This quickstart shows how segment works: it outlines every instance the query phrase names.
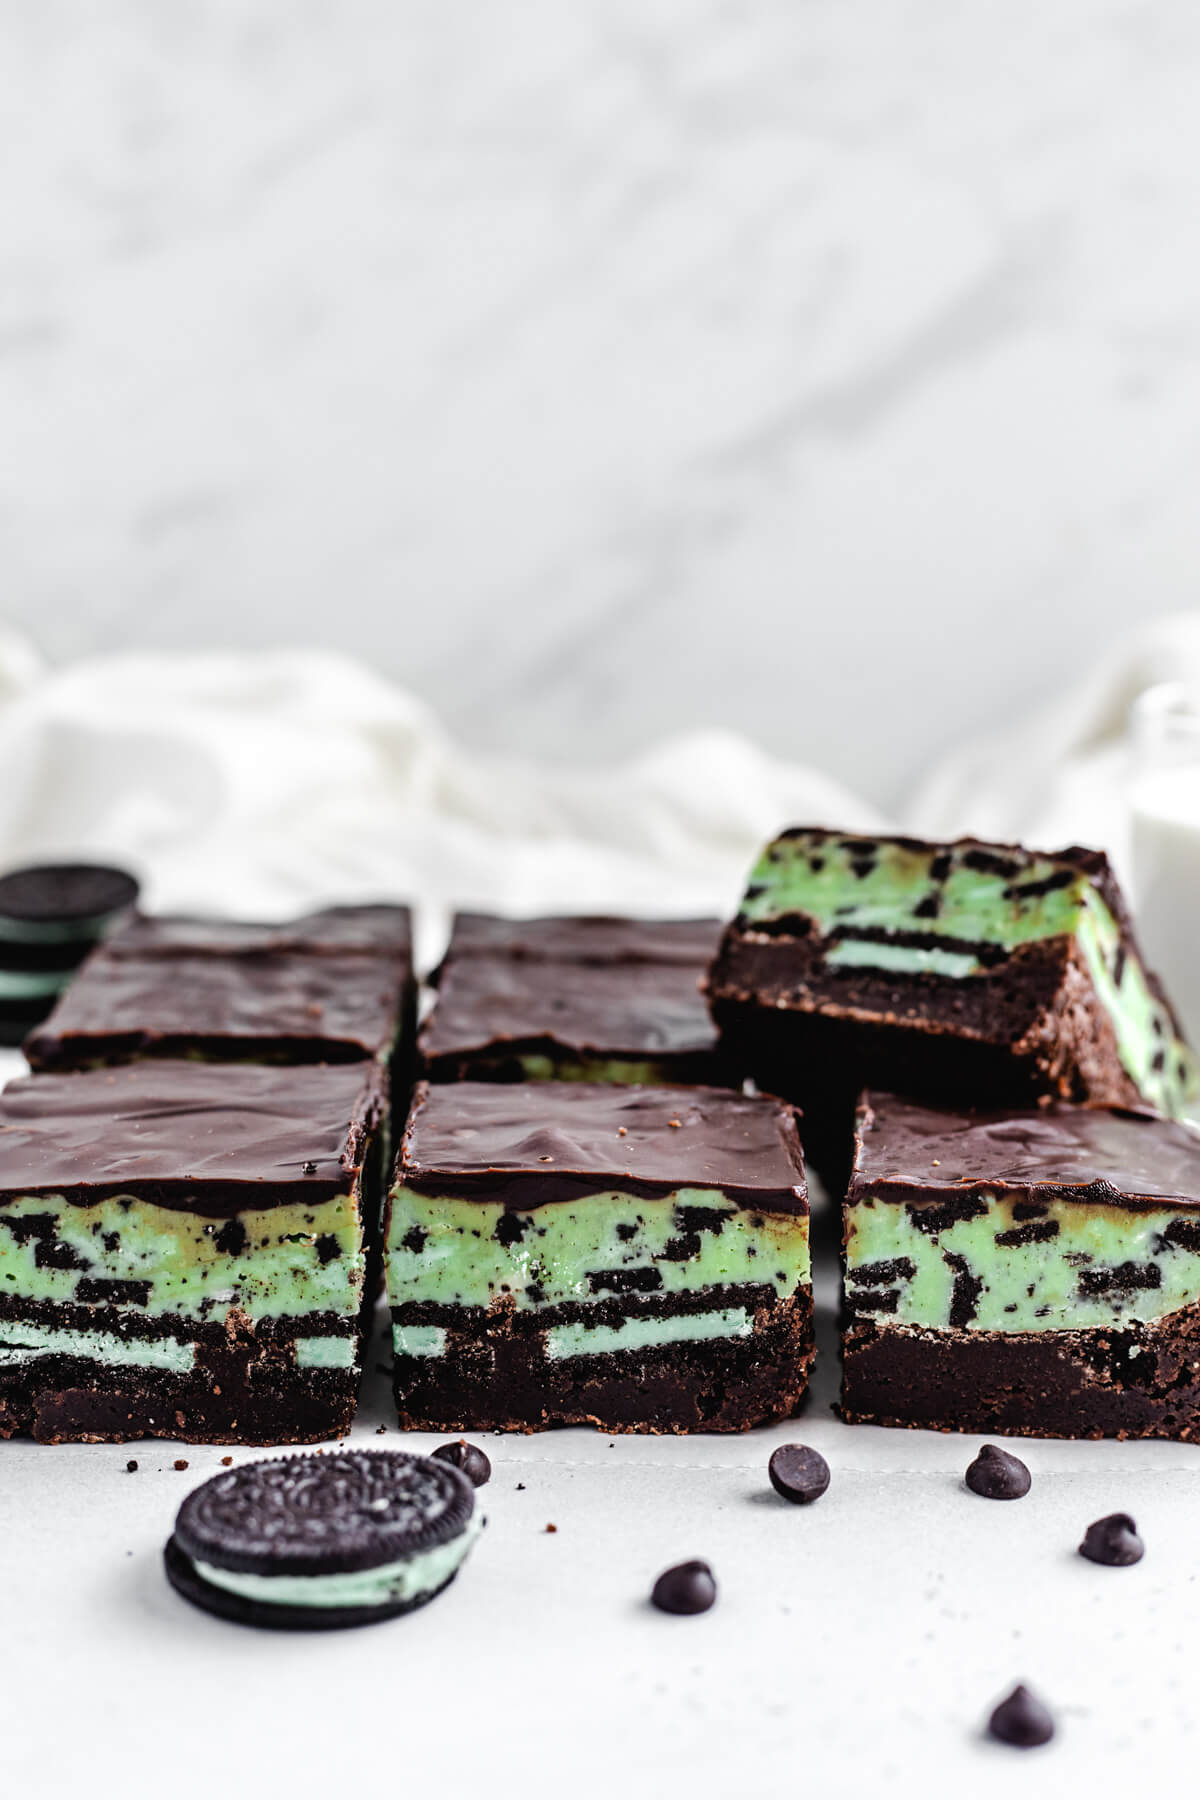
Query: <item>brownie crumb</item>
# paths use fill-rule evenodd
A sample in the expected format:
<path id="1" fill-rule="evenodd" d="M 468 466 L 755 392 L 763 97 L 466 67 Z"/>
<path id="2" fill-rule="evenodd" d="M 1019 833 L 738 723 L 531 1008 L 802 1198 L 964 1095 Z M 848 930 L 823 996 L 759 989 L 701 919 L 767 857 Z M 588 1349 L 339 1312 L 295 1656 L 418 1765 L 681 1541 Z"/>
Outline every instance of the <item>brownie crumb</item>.
<path id="1" fill-rule="evenodd" d="M 182 1472 L 188 1470 L 189 1464 L 186 1459 L 176 1459 L 173 1466 L 176 1471 Z"/>
<path id="2" fill-rule="evenodd" d="M 232 1466 L 233 1462 L 232 1454 L 221 1457 L 221 1465 L 227 1467 Z"/>
<path id="3" fill-rule="evenodd" d="M 552 1523 L 548 1523 L 545 1528 L 545 1532 L 548 1534 L 552 1534 L 556 1533 L 558 1529 L 556 1524 Z"/>
<path id="4" fill-rule="evenodd" d="M 516 1485 L 516 1491 L 525 1491 L 525 1484 L 522 1482 L 518 1482 Z"/>
<path id="5" fill-rule="evenodd" d="M 382 1424 L 376 1428 L 376 1435 L 385 1435 L 387 1431 L 387 1425 Z"/>

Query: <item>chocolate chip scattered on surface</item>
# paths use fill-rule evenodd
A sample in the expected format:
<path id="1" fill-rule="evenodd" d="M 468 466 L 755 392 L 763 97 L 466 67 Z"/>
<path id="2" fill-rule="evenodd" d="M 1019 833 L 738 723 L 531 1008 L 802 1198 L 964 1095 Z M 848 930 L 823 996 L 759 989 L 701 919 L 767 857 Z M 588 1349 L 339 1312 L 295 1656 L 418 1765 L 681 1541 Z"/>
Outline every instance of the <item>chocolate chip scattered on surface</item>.
<path id="1" fill-rule="evenodd" d="M 988 1732 L 996 1740 L 1015 1747 L 1024 1748 L 1037 1747 L 1050 1741 L 1055 1730 L 1053 1717 L 1042 1701 L 1024 1685 L 1018 1685 L 994 1710 L 989 1718 Z"/>
<path id="2" fill-rule="evenodd" d="M 1130 1566 L 1140 1561 L 1144 1554 L 1144 1546 L 1132 1517 L 1124 1513 L 1113 1513 L 1090 1524 L 1079 1547 L 1079 1554 L 1095 1563 L 1110 1567 Z"/>
<path id="3" fill-rule="evenodd" d="M 964 1477 L 967 1488 L 981 1497 L 998 1500 L 1011 1500 L 1023 1497 L 1031 1490 L 1031 1475 L 1026 1465 L 1014 1455 L 992 1444 L 985 1444 L 967 1469 Z"/>
<path id="4" fill-rule="evenodd" d="M 705 1612 L 713 1606 L 717 1592 L 715 1578 L 708 1563 L 700 1559 L 694 1559 L 669 1567 L 656 1579 L 651 1594 L 651 1602 L 658 1610 L 676 1615 L 691 1615 Z"/>
<path id="5" fill-rule="evenodd" d="M 491 1476 L 492 1468 L 489 1458 L 479 1447 L 468 1443 L 463 1438 L 439 1446 L 431 1453 L 435 1458 L 449 1463 L 463 1472 L 476 1488 L 486 1485 Z"/>
<path id="6" fill-rule="evenodd" d="M 824 1457 L 811 1447 L 799 1444 L 789 1444 L 778 1447 L 771 1455 L 768 1465 L 769 1478 L 774 1489 L 783 1498 L 795 1504 L 809 1504 L 825 1493 L 830 1483 L 830 1469 Z"/>

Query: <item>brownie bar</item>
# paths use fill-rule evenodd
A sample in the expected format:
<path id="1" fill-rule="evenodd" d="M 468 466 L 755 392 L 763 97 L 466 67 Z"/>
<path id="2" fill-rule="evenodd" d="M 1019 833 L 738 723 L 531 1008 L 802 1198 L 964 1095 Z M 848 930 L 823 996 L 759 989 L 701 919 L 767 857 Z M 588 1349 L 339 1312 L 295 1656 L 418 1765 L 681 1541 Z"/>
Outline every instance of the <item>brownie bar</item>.
<path id="1" fill-rule="evenodd" d="M 736 1080 L 732 1065 L 721 1051 L 699 987 L 703 965 L 684 961 L 573 962 L 470 954 L 455 958 L 444 966 L 437 1002 L 417 1037 L 421 1071 L 434 1081 L 481 1080 L 493 1081 L 562 1080 L 625 1083 L 718 1083 Z"/>
<path id="2" fill-rule="evenodd" d="M 382 1073 L 374 1063 L 281 1069 L 153 1061 L 116 1069 L 18 1079 L 0 1094 L 0 1436 L 26 1431 L 45 1441 L 162 1436 L 198 1441 L 278 1443 L 317 1440 L 348 1429 L 354 1411 L 373 1274 L 369 1264 L 380 1213 L 379 1135 L 383 1112 Z"/>
<path id="3" fill-rule="evenodd" d="M 138 915 L 107 941 L 113 956 L 187 955 L 360 954 L 388 957 L 412 967 L 412 924 L 408 906 L 380 903 L 326 908 L 283 922 L 252 922 L 187 915 Z"/>
<path id="4" fill-rule="evenodd" d="M 1200 1133 L 1149 1112 L 1052 1103 L 1035 1109 L 955 1112 L 883 1095 L 860 1108 L 854 1176 L 844 1208 L 843 1416 L 850 1421 L 1028 1435 L 1200 1438 Z"/>
<path id="5" fill-rule="evenodd" d="M 448 949 L 434 978 L 435 985 L 446 965 L 462 957 L 477 956 L 573 963 L 676 963 L 702 971 L 716 954 L 722 930 L 721 922 L 715 919 L 649 920 L 607 915 L 548 916 L 517 920 L 462 911 L 454 917 Z"/>
<path id="6" fill-rule="evenodd" d="M 333 908 L 281 926 L 178 918 L 140 917 L 93 954 L 49 1020 L 26 1040 L 25 1053 L 33 1068 L 78 1068 L 148 1056 L 281 1062 L 333 1062 L 392 1056 L 405 1077 L 415 1015 L 410 916 L 406 907 Z"/>
<path id="7" fill-rule="evenodd" d="M 1048 854 L 966 838 L 947 844 L 909 838 L 873 838 L 798 827 L 770 843 L 751 876 L 741 910 L 727 930 L 706 984 L 715 1021 L 761 1086 L 793 1098 L 805 1109 L 806 1151 L 844 1187 L 855 1095 L 864 1084 L 962 1104 L 1024 1104 L 1040 1096 L 1121 1105 L 1149 1104 L 1180 1117 L 1196 1089 L 1196 1063 L 1161 986 L 1142 961 L 1118 884 L 1103 853 L 1076 848 Z"/>
<path id="8" fill-rule="evenodd" d="M 403 1425 L 431 1429 L 523 1429 L 587 1422 L 611 1430 L 737 1430 L 792 1414 L 804 1394 L 813 1350 L 807 1200 L 795 1117 L 787 1106 L 722 1090 L 529 1083 L 506 1086 L 466 1083 L 417 1089 L 389 1201 L 384 1254 L 394 1339 L 396 1400 Z"/>

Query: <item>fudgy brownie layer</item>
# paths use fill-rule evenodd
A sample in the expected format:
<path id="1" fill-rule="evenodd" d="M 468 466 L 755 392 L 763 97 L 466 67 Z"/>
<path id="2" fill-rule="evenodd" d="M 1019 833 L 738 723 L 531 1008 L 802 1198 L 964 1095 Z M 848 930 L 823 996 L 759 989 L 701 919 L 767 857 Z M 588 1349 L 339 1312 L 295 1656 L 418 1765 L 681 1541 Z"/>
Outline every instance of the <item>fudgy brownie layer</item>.
<path id="1" fill-rule="evenodd" d="M 282 1346 L 265 1343 L 254 1348 L 198 1346 L 194 1368 L 184 1375 L 153 1369 L 99 1367 L 89 1359 L 48 1355 L 24 1366 L 0 1369 L 0 1438 L 27 1432 L 40 1442 L 115 1441 L 152 1436 L 199 1443 L 279 1444 L 315 1442 L 344 1434 L 353 1420 L 358 1382 L 358 1370 L 324 1369 L 296 1370 Z"/>
<path id="2" fill-rule="evenodd" d="M 805 1394 L 813 1352 L 811 1293 L 805 1291 L 759 1315 L 751 1335 L 553 1359 L 546 1356 L 540 1334 L 515 1329 L 504 1310 L 472 1311 L 449 1335 L 441 1356 L 396 1356 L 394 1380 L 399 1419 L 403 1428 L 456 1431 L 498 1429 L 525 1431 L 584 1424 L 612 1432 L 681 1433 L 691 1431 L 740 1431 L 793 1416 Z"/>
<path id="3" fill-rule="evenodd" d="M 840 1416 L 848 1422 L 940 1430 L 1074 1438 L 1161 1438 L 1200 1443 L 1200 1306 L 1193 1305 L 1158 1321 L 1117 1329 L 1015 1333 L 940 1331 L 856 1321 L 843 1333 L 843 1379 Z"/>

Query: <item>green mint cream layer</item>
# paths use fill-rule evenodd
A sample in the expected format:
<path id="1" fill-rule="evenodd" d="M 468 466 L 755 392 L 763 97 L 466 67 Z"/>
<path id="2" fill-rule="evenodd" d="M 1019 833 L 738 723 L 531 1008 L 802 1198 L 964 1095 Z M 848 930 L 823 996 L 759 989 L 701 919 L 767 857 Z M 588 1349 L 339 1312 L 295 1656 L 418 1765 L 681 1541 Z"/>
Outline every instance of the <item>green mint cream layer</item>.
<path id="1" fill-rule="evenodd" d="M 618 1322 L 547 1321 L 546 1354 L 552 1358 L 748 1334 L 754 1321 L 747 1307 L 722 1305 L 719 1290 L 750 1285 L 770 1290 L 771 1301 L 789 1298 L 810 1276 L 807 1216 L 763 1213 L 738 1207 L 714 1189 L 683 1187 L 662 1198 L 646 1199 L 612 1190 L 517 1212 L 497 1203 L 422 1196 L 401 1185 L 392 1192 L 386 1246 L 388 1300 L 394 1310 L 422 1303 L 474 1311 L 502 1304 L 533 1315 L 569 1303 L 590 1306 L 641 1293 L 663 1298 L 697 1297 L 716 1289 L 712 1308 L 665 1317 L 630 1317 Z M 446 1349 L 446 1325 L 396 1322 L 394 1333 L 397 1354 L 436 1356 Z"/>
<path id="2" fill-rule="evenodd" d="M 1026 1332 L 1111 1327 L 1156 1321 L 1200 1299 L 1200 1223 L 1195 1214 L 1165 1207 L 1140 1210 L 1102 1203 L 1048 1199 L 1031 1218 L 1029 1206 L 1007 1195 L 973 1191 L 968 1204 L 956 1199 L 953 1209 L 975 1215 L 947 1219 L 944 1209 L 899 1203 L 867 1194 L 846 1207 L 845 1272 L 847 1305 L 854 1316 L 869 1316 L 879 1324 L 995 1332 Z"/>
<path id="3" fill-rule="evenodd" d="M 964 843 L 943 846 L 883 838 L 871 840 L 798 830 L 770 843 L 752 872 L 738 920 L 742 930 L 788 931 L 788 921 L 815 922 L 823 940 L 823 963 L 830 970 L 860 968 L 965 982 L 1027 945 L 1063 936 L 1074 938 L 1114 1030 L 1123 1067 L 1146 1099 L 1170 1116 L 1184 1116 L 1197 1092 L 1197 1060 L 1179 1037 L 1168 1009 L 1154 992 L 1107 902 L 1086 868 L 1068 858 Z"/>

